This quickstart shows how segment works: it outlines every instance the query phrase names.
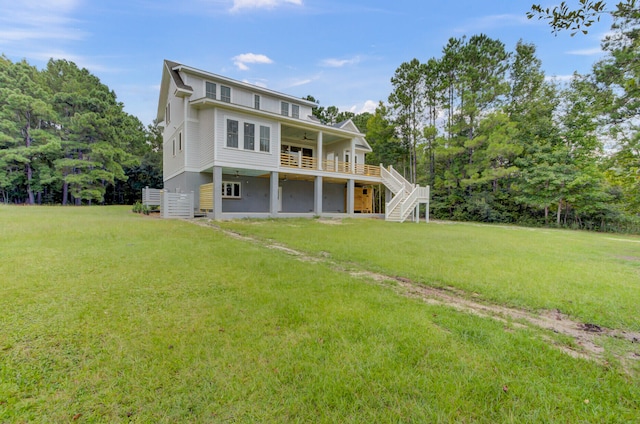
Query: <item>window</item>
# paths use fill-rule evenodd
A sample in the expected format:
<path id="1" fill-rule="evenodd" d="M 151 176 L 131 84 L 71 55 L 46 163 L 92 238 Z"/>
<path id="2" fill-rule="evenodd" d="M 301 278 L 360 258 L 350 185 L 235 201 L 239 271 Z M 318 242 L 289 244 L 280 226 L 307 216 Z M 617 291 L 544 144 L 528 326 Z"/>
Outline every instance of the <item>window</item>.
<path id="1" fill-rule="evenodd" d="M 292 105 L 292 117 L 295 118 L 299 118 L 299 111 L 300 109 L 298 105 Z"/>
<path id="2" fill-rule="evenodd" d="M 247 150 L 255 150 L 255 125 L 250 123 L 244 123 L 244 149 Z"/>
<path id="3" fill-rule="evenodd" d="M 166 123 L 169 124 L 170 120 L 170 103 L 168 103 L 166 107 L 165 116 Z"/>
<path id="4" fill-rule="evenodd" d="M 270 127 L 264 126 L 260 126 L 260 151 L 263 152 L 269 152 L 270 150 Z"/>
<path id="5" fill-rule="evenodd" d="M 292 154 L 296 153 L 296 154 L 301 151 L 302 152 L 302 156 L 307 157 L 313 157 L 313 149 L 305 147 L 296 146 L 294 145 L 283 144 L 282 143 L 281 148 L 282 153 L 288 153 Z"/>
<path id="6" fill-rule="evenodd" d="M 289 103 L 285 102 L 281 102 L 281 114 L 284 116 L 289 116 Z"/>
<path id="7" fill-rule="evenodd" d="M 241 182 L 236 182 L 222 181 L 222 198 L 241 198 Z"/>
<path id="8" fill-rule="evenodd" d="M 222 101 L 230 103 L 231 101 L 231 88 L 226 86 L 221 86 L 221 99 Z"/>
<path id="9" fill-rule="evenodd" d="M 260 96 L 258 95 L 254 95 L 254 108 L 259 110 L 260 108 Z"/>
<path id="10" fill-rule="evenodd" d="M 211 82 L 206 82 L 206 89 L 205 96 L 208 98 L 212 99 L 216 99 L 216 84 Z"/>
<path id="11" fill-rule="evenodd" d="M 172 155 L 175 156 L 176 154 L 176 142 L 175 137 L 172 141 Z"/>
<path id="12" fill-rule="evenodd" d="M 183 150 L 182 137 L 182 133 L 181 131 L 178 135 L 178 151 L 182 151 Z"/>
<path id="13" fill-rule="evenodd" d="M 227 119 L 227 147 L 238 148 L 238 121 L 229 119 Z"/>

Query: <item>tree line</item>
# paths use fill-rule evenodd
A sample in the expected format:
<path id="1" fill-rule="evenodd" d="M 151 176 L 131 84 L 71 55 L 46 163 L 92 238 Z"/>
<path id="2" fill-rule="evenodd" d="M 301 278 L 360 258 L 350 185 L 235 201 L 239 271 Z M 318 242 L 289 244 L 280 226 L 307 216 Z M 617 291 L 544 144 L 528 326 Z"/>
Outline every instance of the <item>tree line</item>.
<path id="1" fill-rule="evenodd" d="M 374 151 L 367 159 L 371 164 L 392 164 L 413 182 L 432 186 L 431 214 L 437 218 L 539 225 L 543 224 L 589 229 L 638 231 L 638 213 L 640 209 L 640 65 L 640 11 L 621 7 L 613 14 L 614 22 L 611 31 L 601 43 L 607 57 L 595 64 L 589 75 L 574 75 L 569 83 L 546 79 L 534 45 L 520 41 L 511 52 L 498 40 L 482 35 L 450 39 L 440 55 L 424 62 L 414 59 L 399 66 L 391 80 L 393 90 L 386 103 L 381 102 L 373 115 L 356 117 Z"/>
<path id="2" fill-rule="evenodd" d="M 24 61 L 13 63 L 3 55 L 0 59 L 0 203 L 49 204 L 79 204 L 131 203 L 139 198 L 141 187 L 162 185 L 161 139 L 156 126 L 145 128 L 137 118 L 124 112 L 123 104 L 118 102 L 115 94 L 90 73 L 65 60 L 50 60 L 44 69 L 38 70 Z"/>
<path id="3" fill-rule="evenodd" d="M 367 157 L 368 164 L 391 164 L 411 181 L 432 187 L 431 215 L 443 219 L 562 226 L 603 230 L 639 230 L 640 192 L 640 65 L 640 12 L 634 6 L 635 0 L 626 0 L 613 11 L 613 28 L 601 42 L 607 57 L 596 63 L 588 75 L 574 75 L 569 83 L 546 79 L 534 45 L 520 41 L 511 52 L 501 41 L 482 34 L 448 40 L 439 57 L 402 63 L 391 78 L 392 90 L 386 102 L 380 102 L 374 113 L 356 114 L 322 106 L 312 95 L 305 98 L 318 104 L 313 113 L 322 123 L 331 124 L 352 118 L 374 150 Z M 25 61 L 13 63 L 4 56 L 0 57 L 0 202 L 39 204 L 132 203 L 139 199 L 142 186 L 162 187 L 162 145 L 160 132 L 154 124 L 145 128 L 137 118 L 126 113 L 113 92 L 90 73 L 65 60 L 52 60 L 40 71 Z"/>

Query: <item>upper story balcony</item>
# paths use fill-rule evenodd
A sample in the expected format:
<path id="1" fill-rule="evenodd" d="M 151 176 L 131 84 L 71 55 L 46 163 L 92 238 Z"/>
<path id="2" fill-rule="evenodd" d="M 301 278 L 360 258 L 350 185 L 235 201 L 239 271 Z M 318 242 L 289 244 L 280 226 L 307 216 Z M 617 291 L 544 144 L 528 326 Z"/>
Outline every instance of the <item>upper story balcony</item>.
<path id="1" fill-rule="evenodd" d="M 304 155 L 302 151 L 294 153 L 281 152 L 280 167 L 286 168 L 310 170 L 330 172 L 344 174 L 353 174 L 363 176 L 380 177 L 380 167 L 375 165 L 361 164 L 339 161 L 336 157 L 332 160 L 319 160 L 313 157 Z"/>

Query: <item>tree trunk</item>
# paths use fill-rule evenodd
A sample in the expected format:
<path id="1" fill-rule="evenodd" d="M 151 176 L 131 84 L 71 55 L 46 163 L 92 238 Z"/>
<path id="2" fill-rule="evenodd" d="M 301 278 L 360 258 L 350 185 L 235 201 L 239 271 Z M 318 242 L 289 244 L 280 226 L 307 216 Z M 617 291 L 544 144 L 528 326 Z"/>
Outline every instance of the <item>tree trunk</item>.
<path id="1" fill-rule="evenodd" d="M 63 183 L 62 200 L 62 205 L 65 206 L 67 205 L 68 199 L 68 184 L 65 180 Z M 66 175 L 62 177 L 66 177 Z"/>
<path id="2" fill-rule="evenodd" d="M 546 204 L 544 208 L 545 220 L 545 226 L 548 226 L 548 220 L 549 210 L 549 206 L 547 205 Z"/>
<path id="3" fill-rule="evenodd" d="M 558 203 L 557 216 L 557 225 L 559 228 L 561 220 L 562 204 L 562 199 L 560 199 Z"/>

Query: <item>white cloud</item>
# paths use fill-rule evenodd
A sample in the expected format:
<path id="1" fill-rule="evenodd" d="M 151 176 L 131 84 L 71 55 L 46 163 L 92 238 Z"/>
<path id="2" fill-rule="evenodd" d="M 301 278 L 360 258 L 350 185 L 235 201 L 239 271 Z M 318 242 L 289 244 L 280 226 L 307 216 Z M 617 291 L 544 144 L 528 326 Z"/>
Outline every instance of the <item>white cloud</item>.
<path id="1" fill-rule="evenodd" d="M 321 64 L 322 66 L 329 67 L 338 68 L 359 63 L 362 59 L 358 56 L 348 59 L 343 59 L 329 58 L 322 61 Z"/>
<path id="2" fill-rule="evenodd" d="M 289 4 L 300 6 L 302 5 L 302 0 L 233 0 L 233 5 L 230 11 L 233 12 L 237 12 L 243 9 L 255 9 L 266 8 L 271 9 L 282 5 Z"/>
<path id="3" fill-rule="evenodd" d="M 590 56 L 599 55 L 603 53 L 602 49 L 599 47 L 594 47 L 596 48 L 584 49 L 583 49 L 568 51 L 567 54 L 576 55 L 586 56 Z"/>
<path id="4" fill-rule="evenodd" d="M 376 102 L 372 100 L 367 100 L 362 104 L 358 104 L 351 106 L 348 110 L 353 113 L 357 115 L 360 114 L 367 112 L 373 114 L 378 106 L 378 102 Z"/>
<path id="5" fill-rule="evenodd" d="M 309 84 L 310 83 L 314 80 L 312 79 L 304 79 L 302 80 L 296 80 L 291 82 L 288 86 L 289 88 L 294 87 L 296 87 Z"/>
<path id="6" fill-rule="evenodd" d="M 70 16 L 80 5 L 80 1 L 76 0 L 22 0 L 19 4 L 14 0 L 0 0 L 0 9 L 2 13 L 0 17 L 0 42 L 5 45 L 9 45 L 27 41 L 41 40 L 50 43 L 54 41 L 77 41 L 85 39 L 88 35 L 85 31 L 77 30 L 78 21 Z"/>
<path id="7" fill-rule="evenodd" d="M 247 64 L 270 64 L 274 62 L 270 58 L 263 54 L 245 53 L 236 56 L 232 58 L 236 66 L 241 70 L 248 70 L 249 68 Z"/>

